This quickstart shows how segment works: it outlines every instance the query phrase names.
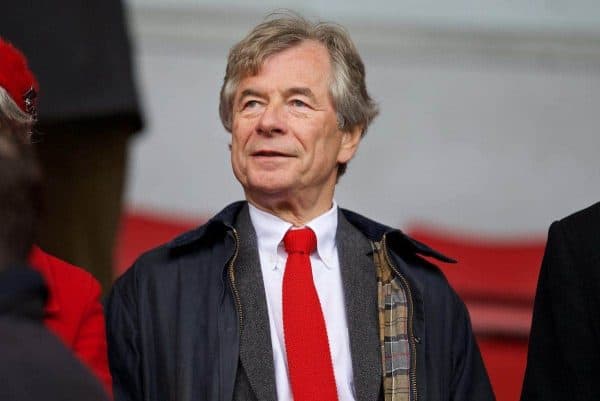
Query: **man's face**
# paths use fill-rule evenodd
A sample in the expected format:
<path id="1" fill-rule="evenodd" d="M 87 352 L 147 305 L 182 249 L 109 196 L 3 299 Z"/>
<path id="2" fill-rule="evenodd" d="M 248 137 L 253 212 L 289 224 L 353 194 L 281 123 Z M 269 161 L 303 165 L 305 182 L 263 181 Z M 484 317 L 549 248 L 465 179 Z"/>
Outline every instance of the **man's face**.
<path id="1" fill-rule="evenodd" d="M 305 41 L 298 45 L 271 56 L 266 59 L 257 75 L 245 77 L 238 86 L 234 100 L 233 111 L 231 161 L 234 173 L 244 188 L 248 198 L 260 203 L 265 200 L 283 200 L 300 197 L 306 194 L 333 193 L 337 172 L 337 163 L 347 163 L 355 153 L 360 137 L 360 128 L 345 133 L 338 129 L 336 112 L 329 93 L 331 70 L 330 58 L 325 47 L 315 41 Z"/>

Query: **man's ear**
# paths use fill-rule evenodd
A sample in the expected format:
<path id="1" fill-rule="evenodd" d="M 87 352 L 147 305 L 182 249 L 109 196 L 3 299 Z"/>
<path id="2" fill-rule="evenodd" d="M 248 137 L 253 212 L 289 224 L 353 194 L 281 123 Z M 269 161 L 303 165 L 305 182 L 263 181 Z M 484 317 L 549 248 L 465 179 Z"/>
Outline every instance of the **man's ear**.
<path id="1" fill-rule="evenodd" d="M 347 131 L 341 131 L 342 136 L 342 140 L 340 150 L 338 155 L 337 163 L 348 163 L 354 156 L 358 148 L 361 138 L 362 140 L 363 127 L 362 125 L 358 125 Z"/>

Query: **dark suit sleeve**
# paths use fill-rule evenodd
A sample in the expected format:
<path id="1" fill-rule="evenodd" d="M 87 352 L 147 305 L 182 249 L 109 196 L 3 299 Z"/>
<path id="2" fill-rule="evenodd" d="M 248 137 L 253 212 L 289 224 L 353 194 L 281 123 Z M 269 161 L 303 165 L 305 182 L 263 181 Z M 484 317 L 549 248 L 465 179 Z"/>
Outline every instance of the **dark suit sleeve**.
<path id="1" fill-rule="evenodd" d="M 132 268 L 115 283 L 106 301 L 106 319 L 109 363 L 113 381 L 114 401 L 135 401 L 144 399 L 141 377 L 141 360 L 137 319 L 137 310 L 133 272 Z"/>
<path id="2" fill-rule="evenodd" d="M 578 255 L 574 248 L 576 243 L 567 232 L 563 221 L 553 223 L 550 228 L 545 252 L 539 277 L 534 309 L 527 364 L 521 400 L 526 401 L 542 400 L 546 401 L 561 400 L 598 400 L 598 376 L 600 360 L 597 344 L 599 340 L 593 328 L 588 307 L 587 287 L 584 266 L 577 259 Z"/>
<path id="3" fill-rule="evenodd" d="M 453 365 L 453 370 L 450 399 L 454 401 L 493 401 L 495 398 L 471 325 L 466 307 L 460 298 L 454 293 L 454 317 L 452 321 L 453 327 L 452 361 Z"/>

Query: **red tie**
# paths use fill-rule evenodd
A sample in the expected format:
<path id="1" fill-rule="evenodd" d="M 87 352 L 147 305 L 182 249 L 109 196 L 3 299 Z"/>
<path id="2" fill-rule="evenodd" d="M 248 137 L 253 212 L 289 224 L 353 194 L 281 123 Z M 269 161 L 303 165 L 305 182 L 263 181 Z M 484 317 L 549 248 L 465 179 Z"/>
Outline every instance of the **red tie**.
<path id="1" fill-rule="evenodd" d="M 284 274 L 282 295 L 284 331 L 289 377 L 294 401 L 338 401 L 337 393 L 324 317 L 313 280 L 310 259 L 310 254 L 316 249 L 316 237 L 310 227 L 288 231 L 284 238 L 284 245 L 288 256 Z"/>

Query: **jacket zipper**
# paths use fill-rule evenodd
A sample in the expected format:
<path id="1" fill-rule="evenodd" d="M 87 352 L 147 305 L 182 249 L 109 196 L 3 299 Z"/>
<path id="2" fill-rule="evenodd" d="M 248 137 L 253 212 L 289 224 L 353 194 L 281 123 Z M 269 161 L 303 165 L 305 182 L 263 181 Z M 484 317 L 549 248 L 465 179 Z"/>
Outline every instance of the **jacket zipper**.
<path id="1" fill-rule="evenodd" d="M 388 253 L 386 239 L 386 234 L 383 235 L 382 243 L 383 252 L 387 262 L 402 283 L 406 292 L 408 307 L 408 324 L 409 344 L 411 356 L 411 366 L 409 372 L 409 376 L 411 395 L 411 401 L 417 401 L 418 396 L 417 392 L 416 369 L 416 340 L 414 334 L 413 322 L 414 314 L 414 309 L 411 289 L 405 277 L 397 269 L 392 263 Z"/>
<path id="2" fill-rule="evenodd" d="M 230 261 L 228 268 L 228 276 L 231 289 L 233 293 L 237 311 L 238 311 L 238 317 L 240 332 L 241 333 L 243 326 L 243 313 L 242 309 L 240 296 L 235 284 L 235 280 L 234 265 L 238 255 L 239 249 L 239 245 L 240 241 L 239 236 L 236 230 L 232 229 L 233 234 L 235 239 L 235 251 L 233 256 Z"/>

